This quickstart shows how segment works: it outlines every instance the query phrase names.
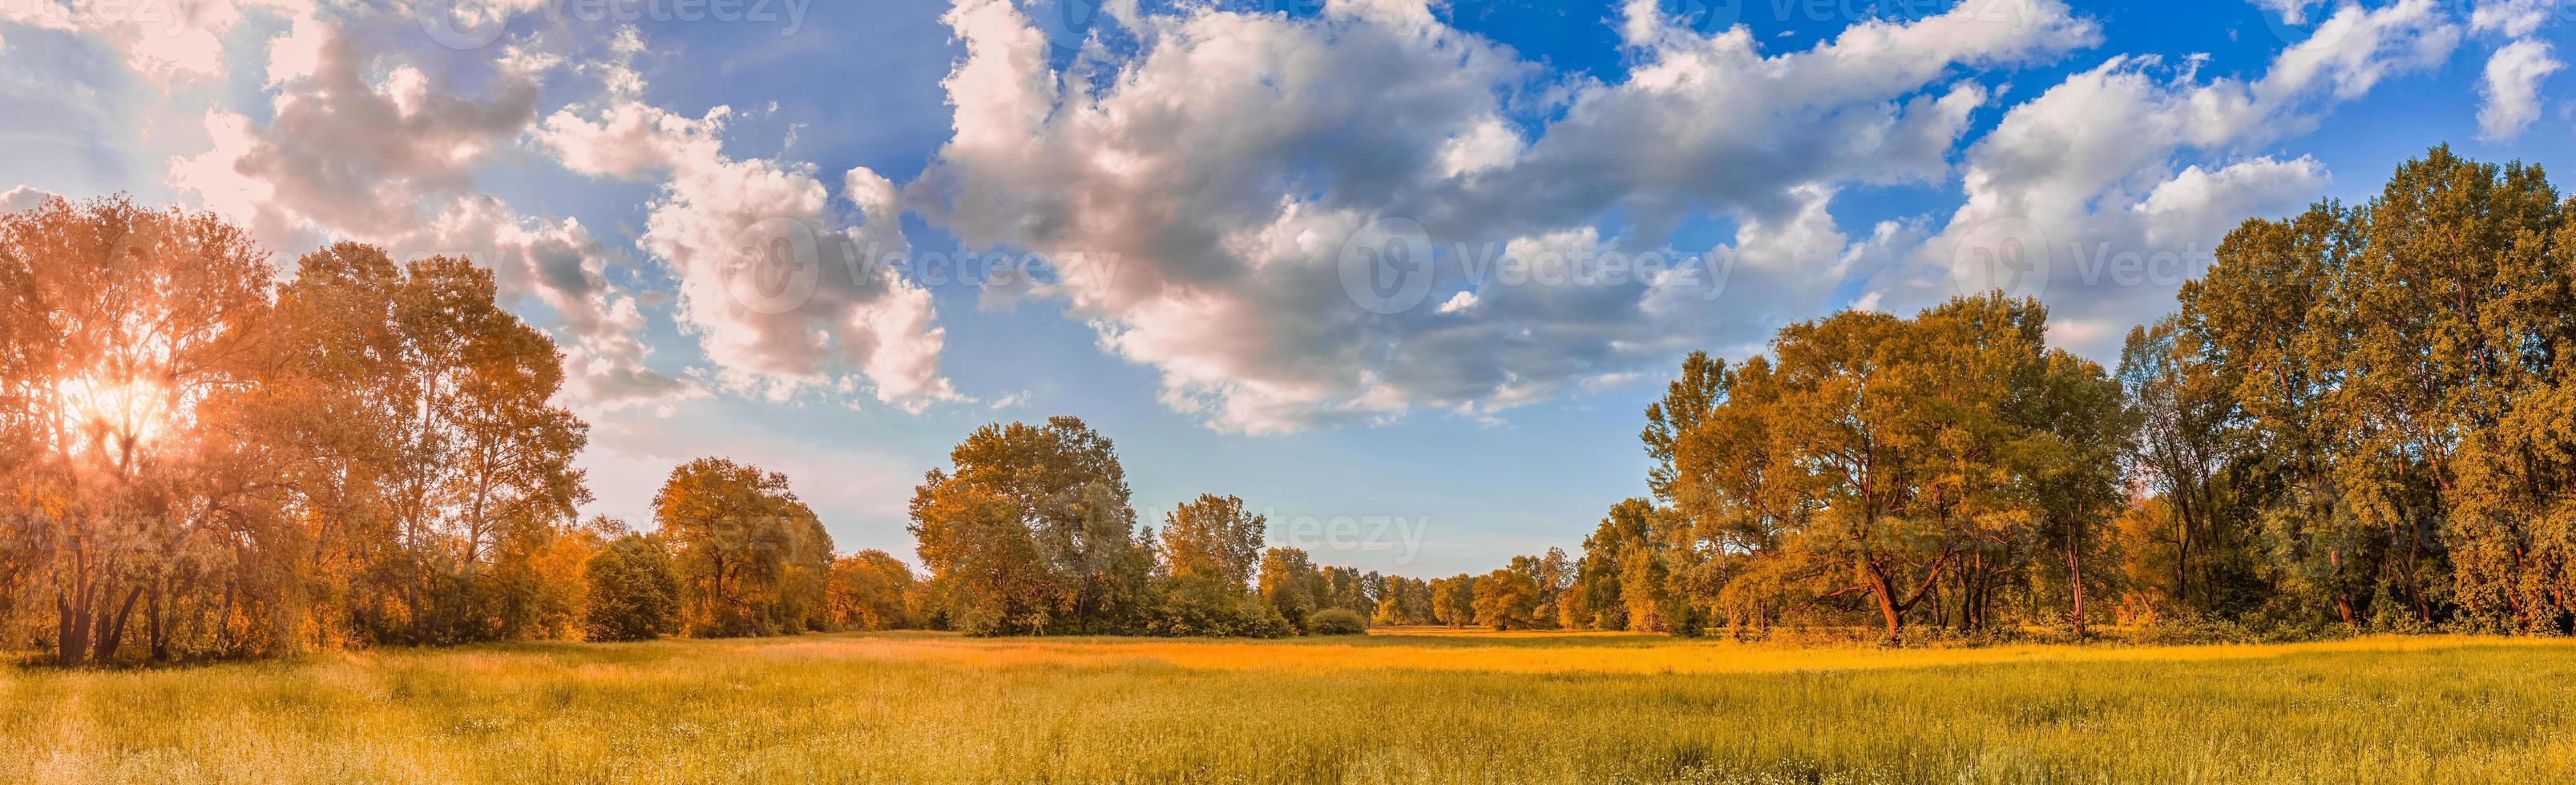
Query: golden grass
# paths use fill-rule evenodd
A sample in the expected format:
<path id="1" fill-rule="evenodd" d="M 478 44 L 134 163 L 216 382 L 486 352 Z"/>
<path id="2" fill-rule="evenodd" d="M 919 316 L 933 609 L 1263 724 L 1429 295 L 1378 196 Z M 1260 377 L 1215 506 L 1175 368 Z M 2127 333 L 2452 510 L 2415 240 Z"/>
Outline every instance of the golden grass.
<path id="1" fill-rule="evenodd" d="M 612 645 L 530 644 L 447 650 L 387 650 L 148 672 L 0 671 L 0 782 L 892 781 L 1757 782 L 2085 781 L 2350 782 L 2576 781 L 2576 643 L 2445 637 L 2373 638 L 2313 644 L 2185 647 L 1785 648 L 1628 635 L 1407 631 L 1356 638 L 1268 642 L 1101 639 L 984 640 L 920 633 Z"/>

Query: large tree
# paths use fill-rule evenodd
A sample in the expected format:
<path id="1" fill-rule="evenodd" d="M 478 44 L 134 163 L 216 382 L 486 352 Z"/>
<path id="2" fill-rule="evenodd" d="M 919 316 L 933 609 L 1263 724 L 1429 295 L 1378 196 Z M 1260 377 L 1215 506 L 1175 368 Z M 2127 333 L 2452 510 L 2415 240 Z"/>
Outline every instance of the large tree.
<path id="1" fill-rule="evenodd" d="M 735 636 L 790 633 L 821 626 L 825 586 L 832 559 L 830 539 L 813 512 L 791 492 L 786 476 L 719 458 L 703 458 L 675 468 L 652 504 L 659 533 L 676 552 L 685 627 L 700 635 Z"/>
<path id="2" fill-rule="evenodd" d="M 1166 523 L 1161 532 L 1163 564 L 1173 577 L 1203 576 L 1234 587 L 1247 586 L 1258 563 L 1266 530 L 1266 516 L 1249 513 L 1239 497 L 1204 494 L 1180 505 L 1166 516 Z"/>
<path id="3" fill-rule="evenodd" d="M 139 606 L 146 610 L 153 656 L 167 657 L 165 618 L 185 596 L 229 581 L 239 565 L 228 563 L 225 542 L 241 534 L 215 455 L 224 439 L 221 410 L 252 384 L 271 309 L 267 257 L 241 231 L 206 214 L 149 211 L 122 197 L 74 204 L 55 198 L 24 212 L 0 216 L 0 400 L 0 516 L 9 519 L 0 547 L 0 594 L 10 606 L 28 605 L 52 619 L 50 642 L 59 661 L 70 665 L 115 660 Z"/>
<path id="4" fill-rule="evenodd" d="M 1125 475 L 1111 442 L 1075 417 L 1054 417 L 1041 427 L 1018 423 L 981 427 L 950 452 L 952 468 L 931 470 L 912 500 L 912 524 L 935 595 L 950 607 L 961 628 L 989 634 L 1104 633 L 1135 629 L 1155 565 L 1150 532 L 1137 528 Z"/>

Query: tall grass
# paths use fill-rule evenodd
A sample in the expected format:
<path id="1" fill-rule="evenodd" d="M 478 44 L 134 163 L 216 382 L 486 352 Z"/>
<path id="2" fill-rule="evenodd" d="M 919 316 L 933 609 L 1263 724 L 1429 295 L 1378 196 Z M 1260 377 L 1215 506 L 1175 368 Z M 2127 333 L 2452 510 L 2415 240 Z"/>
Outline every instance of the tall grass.
<path id="1" fill-rule="evenodd" d="M 968 639 L 927 633 L 613 645 L 535 644 L 448 650 L 390 650 L 146 672 L 0 671 L 0 782 L 183 781 L 728 781 L 1921 782 L 1925 781 L 2348 782 L 2576 781 L 2576 647 L 2564 643 L 2451 638 L 2374 638 L 2325 644 L 2175 648 L 2031 647 L 1887 651 L 1864 648 L 1789 649 L 1628 636 L 1407 634 L 1276 642 Z"/>

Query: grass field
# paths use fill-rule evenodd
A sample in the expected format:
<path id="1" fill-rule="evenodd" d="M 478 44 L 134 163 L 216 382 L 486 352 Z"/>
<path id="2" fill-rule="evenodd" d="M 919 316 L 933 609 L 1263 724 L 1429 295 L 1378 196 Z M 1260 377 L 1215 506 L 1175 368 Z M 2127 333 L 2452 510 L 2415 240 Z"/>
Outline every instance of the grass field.
<path id="1" fill-rule="evenodd" d="M 2183 647 L 1785 648 L 1601 634 L 1380 633 L 1363 638 L 1246 642 L 1101 639 L 987 640 L 918 633 L 610 645 L 534 644 L 447 650 L 386 650 L 147 672 L 0 671 L 0 782 L 211 781 L 657 781 L 1990 782 L 2576 782 L 2576 643 L 2420 636 L 2292 645 Z"/>

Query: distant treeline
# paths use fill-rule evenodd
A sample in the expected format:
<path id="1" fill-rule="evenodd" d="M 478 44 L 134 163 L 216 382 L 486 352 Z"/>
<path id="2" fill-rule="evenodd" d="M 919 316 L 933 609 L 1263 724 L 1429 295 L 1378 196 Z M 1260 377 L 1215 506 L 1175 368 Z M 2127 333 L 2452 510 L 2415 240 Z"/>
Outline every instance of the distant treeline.
<path id="1" fill-rule="evenodd" d="M 564 375 L 553 341 L 497 306 L 492 274 L 461 258 L 396 263 L 375 247 L 342 243 L 303 256 L 283 283 L 242 230 L 204 214 L 140 209 L 124 198 L 50 203 L 0 219 L 0 650 L 30 648 L 66 665 L 262 656 L 344 646 L 933 627 L 983 634 L 1275 635 L 1353 632 L 1375 623 L 1762 635 L 1783 627 L 1870 625 L 1895 640 L 1911 625 L 1971 635 L 2104 623 L 2288 637 L 2357 629 L 2576 632 L 2576 364 L 2557 361 L 2576 341 L 2576 216 L 2535 167 L 2479 165 L 2436 147 L 2363 206 L 2324 202 L 2289 220 L 2250 220 L 2229 234 L 2173 315 L 2131 332 L 2116 370 L 2046 347 L 2047 309 L 1998 294 L 1957 298 L 1909 317 L 1854 311 L 1781 329 L 1768 354 L 1733 362 L 1693 353 L 1645 420 L 1651 497 L 1617 502 L 1574 556 L 1554 548 L 1487 572 L 1426 581 L 1318 564 L 1301 549 L 1265 546 L 1267 522 L 1234 496 L 1202 495 L 1141 526 L 1112 442 L 1073 417 L 980 428 L 916 489 L 909 508 L 924 577 L 883 551 L 843 556 L 782 475 L 712 457 L 677 467 L 654 500 L 651 532 L 574 514 L 590 494 L 573 462 L 588 426 L 554 403 Z"/>

